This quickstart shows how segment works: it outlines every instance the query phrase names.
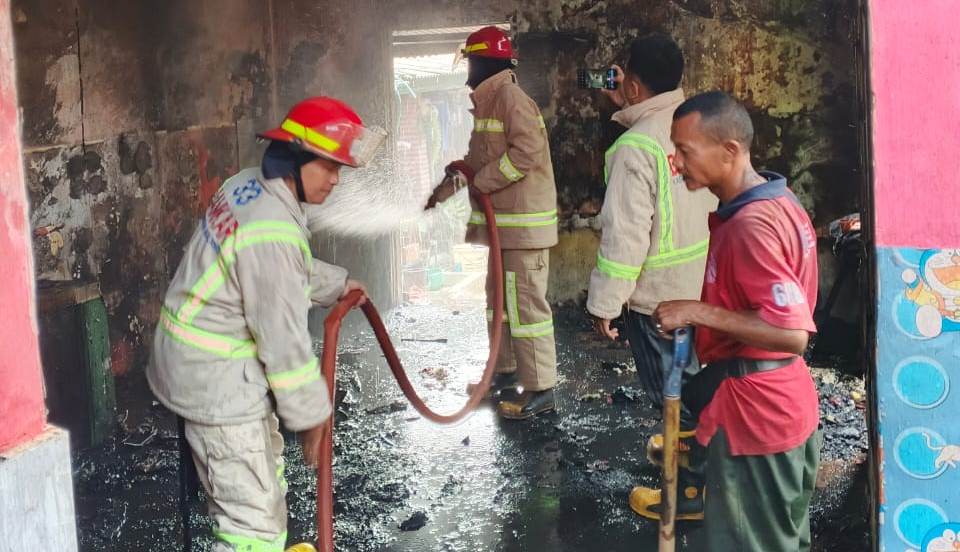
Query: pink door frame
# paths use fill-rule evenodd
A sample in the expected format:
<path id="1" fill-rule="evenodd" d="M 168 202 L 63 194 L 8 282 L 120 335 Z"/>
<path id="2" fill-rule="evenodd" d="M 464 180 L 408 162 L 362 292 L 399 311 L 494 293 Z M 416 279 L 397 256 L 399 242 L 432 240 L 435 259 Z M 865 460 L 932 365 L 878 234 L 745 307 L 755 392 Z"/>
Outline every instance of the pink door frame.
<path id="1" fill-rule="evenodd" d="M 960 502 L 956 499 L 960 481 L 960 427 L 955 420 L 960 407 L 960 347 L 960 216 L 956 213 L 960 194 L 953 171 L 960 154 L 960 35 L 957 31 L 957 3 L 951 0 L 904 2 L 897 0 L 867 0 L 871 169 L 873 177 L 866 194 L 873 211 L 867 219 L 868 234 L 872 236 L 873 301 L 870 317 L 872 323 L 871 420 L 874 496 L 874 550 L 938 551 L 937 543 L 960 531 Z"/>
<path id="2" fill-rule="evenodd" d="M 4 253 L 0 267 L 0 369 L 0 453 L 37 435 L 45 427 L 42 375 L 38 346 L 33 259 L 28 221 L 28 203 L 23 171 L 13 46 L 9 0 L 0 0 L 0 252 Z"/>

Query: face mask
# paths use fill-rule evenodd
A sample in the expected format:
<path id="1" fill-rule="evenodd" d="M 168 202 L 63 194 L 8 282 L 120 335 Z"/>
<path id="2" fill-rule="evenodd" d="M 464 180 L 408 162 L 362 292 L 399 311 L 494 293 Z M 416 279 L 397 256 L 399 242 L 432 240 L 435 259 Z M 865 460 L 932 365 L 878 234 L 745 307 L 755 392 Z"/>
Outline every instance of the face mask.
<path id="1" fill-rule="evenodd" d="M 481 57 L 477 56 L 470 56 L 468 59 L 468 79 L 466 84 L 472 89 L 475 89 L 484 81 L 502 71 L 513 67 L 512 61 L 508 60 Z"/>

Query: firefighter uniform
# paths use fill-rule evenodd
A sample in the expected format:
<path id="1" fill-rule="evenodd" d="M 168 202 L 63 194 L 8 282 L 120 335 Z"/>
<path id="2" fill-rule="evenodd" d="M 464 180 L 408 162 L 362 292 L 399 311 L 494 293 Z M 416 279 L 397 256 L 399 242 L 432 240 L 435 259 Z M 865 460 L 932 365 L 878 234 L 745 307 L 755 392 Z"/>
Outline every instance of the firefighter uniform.
<path id="1" fill-rule="evenodd" d="M 186 420 L 185 428 L 202 484 L 208 494 L 217 540 L 214 550 L 282 551 L 286 537 L 285 482 L 283 478 L 283 442 L 269 394 L 275 397 L 277 412 L 287 428 L 294 431 L 310 429 L 326 421 L 332 409 L 306 322 L 310 304 L 331 305 L 345 289 L 347 270 L 313 259 L 308 243 L 309 232 L 302 207 L 281 178 L 265 179 L 259 168 L 245 170 L 226 181 L 213 198 L 189 244 L 163 301 L 152 359 L 147 371 L 149 385 L 162 404 Z"/>
<path id="2" fill-rule="evenodd" d="M 717 199 L 706 190 L 689 191 L 671 163 L 674 151 L 670 133 L 673 112 L 684 100 L 683 90 L 676 88 L 614 113 L 613 120 L 628 128 L 607 151 L 605 167 L 606 194 L 600 216 L 602 235 L 595 268 L 590 277 L 587 310 L 600 319 L 616 319 L 625 309 L 625 331 L 636 361 L 639 381 L 658 409 L 662 404 L 663 374 L 672 364 L 672 342 L 658 335 L 649 316 L 660 302 L 670 300 L 698 298 L 703 279 L 708 240 L 707 216 L 717 205 Z M 699 370 L 699 364 L 693 361 L 685 376 L 691 376 Z M 692 429 L 695 425 L 685 410 L 682 421 Z"/>
<path id="3" fill-rule="evenodd" d="M 546 298 L 549 269 L 549 248 L 558 243 L 556 191 L 547 135 L 543 119 L 536 104 L 519 88 L 514 71 L 506 69 L 483 81 L 471 95 L 475 125 L 464 161 L 474 172 L 473 185 L 480 192 L 489 194 L 494 209 L 502 250 L 505 290 L 505 322 L 510 328 L 504 334 L 497 363 L 498 374 L 516 372 L 519 384 L 526 390 L 539 391 L 553 388 L 557 382 L 556 358 L 552 312 Z M 487 244 L 486 218 L 475 204 L 467 234 L 468 242 Z M 488 321 L 492 320 L 493 274 L 488 273 L 487 286 Z"/>
<path id="4" fill-rule="evenodd" d="M 709 241 L 708 214 L 716 208 L 718 200 L 706 190 L 688 191 L 681 176 L 673 169 L 671 161 L 674 151 L 670 133 L 673 112 L 684 100 L 683 90 L 678 89 L 658 95 L 616 113 L 613 119 L 629 129 L 607 150 L 604 173 L 607 188 L 600 216 L 602 235 L 596 266 L 591 275 L 587 305 L 588 311 L 600 318 L 614 319 L 620 316 L 624 305 L 635 312 L 649 316 L 661 301 L 699 298 Z"/>

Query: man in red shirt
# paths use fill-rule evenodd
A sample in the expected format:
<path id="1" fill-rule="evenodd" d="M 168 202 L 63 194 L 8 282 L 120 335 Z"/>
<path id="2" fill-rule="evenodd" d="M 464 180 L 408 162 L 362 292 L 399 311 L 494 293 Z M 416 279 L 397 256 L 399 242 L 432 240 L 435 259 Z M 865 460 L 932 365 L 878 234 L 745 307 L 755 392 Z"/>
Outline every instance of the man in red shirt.
<path id="1" fill-rule="evenodd" d="M 817 294 L 817 258 L 815 236 L 810 219 L 780 174 L 754 171 L 749 157 L 754 128 L 744 107 L 722 92 L 709 92 L 689 99 L 674 112 L 671 138 L 677 148 L 674 163 L 689 190 L 707 188 L 721 201 L 718 210 L 709 216 L 711 235 L 701 301 L 670 301 L 659 304 L 653 316 L 659 330 L 666 334 L 681 326 L 695 325 L 697 354 L 707 367 L 684 388 L 684 403 L 699 416 L 695 438 L 707 449 L 705 504 L 705 532 L 710 551 L 796 552 L 810 549 L 808 506 L 814 490 L 821 442 L 817 391 L 802 356 L 814 327 L 812 316 Z"/>

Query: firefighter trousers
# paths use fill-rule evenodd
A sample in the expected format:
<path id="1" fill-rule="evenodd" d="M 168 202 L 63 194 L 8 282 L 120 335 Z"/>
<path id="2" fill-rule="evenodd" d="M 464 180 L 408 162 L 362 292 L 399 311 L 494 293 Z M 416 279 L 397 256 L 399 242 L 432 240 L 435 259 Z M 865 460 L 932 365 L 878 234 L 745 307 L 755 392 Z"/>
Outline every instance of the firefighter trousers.
<path id="1" fill-rule="evenodd" d="M 204 425 L 185 421 L 185 432 L 199 477 L 208 498 L 209 515 L 213 518 L 215 542 L 212 552 L 244 551 L 255 552 L 283 552 L 286 539 L 287 511 L 285 497 L 287 486 L 284 476 L 283 441 L 277 417 L 272 413 L 261 420 L 233 425 Z"/>
<path id="2" fill-rule="evenodd" d="M 504 275 L 505 309 L 504 326 L 496 368 L 497 373 L 516 373 L 520 385 L 526 390 L 537 391 L 549 389 L 557 384 L 556 355 L 552 311 L 546 297 L 549 269 L 549 249 L 515 250 L 502 250 Z M 492 331 L 493 299 L 494 284 L 493 273 L 488 271 L 486 285 L 488 331 Z"/>

